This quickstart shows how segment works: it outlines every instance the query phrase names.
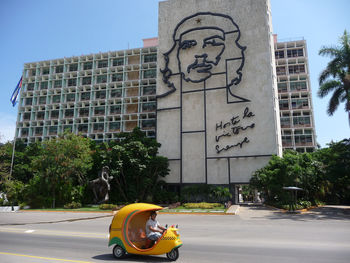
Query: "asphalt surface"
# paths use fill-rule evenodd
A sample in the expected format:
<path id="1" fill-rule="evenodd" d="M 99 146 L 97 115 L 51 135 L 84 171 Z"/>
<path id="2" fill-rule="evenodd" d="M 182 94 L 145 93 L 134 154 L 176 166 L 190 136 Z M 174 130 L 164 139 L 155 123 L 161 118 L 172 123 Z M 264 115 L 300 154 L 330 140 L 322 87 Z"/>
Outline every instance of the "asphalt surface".
<path id="1" fill-rule="evenodd" d="M 181 238 L 184 244 L 180 249 L 180 257 L 177 262 L 242 262 L 328 262 L 332 263 L 349 262 L 350 256 L 350 207 L 324 207 L 300 214 L 291 214 L 264 207 L 254 206 L 245 207 L 241 205 L 238 215 L 182 215 L 160 214 L 157 219 L 163 224 L 179 224 Z M 22 212 L 14 213 L 0 213 L 0 263 L 29 262 L 108 262 L 115 261 L 111 253 L 112 249 L 107 246 L 108 240 L 108 227 L 112 218 L 112 213 Z M 165 256 L 141 256 L 131 255 L 121 262 L 168 262 Z"/>

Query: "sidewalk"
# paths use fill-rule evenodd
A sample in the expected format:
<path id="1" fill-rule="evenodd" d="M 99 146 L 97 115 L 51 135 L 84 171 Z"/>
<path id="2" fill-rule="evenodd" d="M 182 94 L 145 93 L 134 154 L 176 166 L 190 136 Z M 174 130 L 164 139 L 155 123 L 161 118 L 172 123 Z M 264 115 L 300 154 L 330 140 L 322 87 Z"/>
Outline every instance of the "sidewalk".
<path id="1" fill-rule="evenodd" d="M 0 226 L 7 225 L 17 225 L 40 224 L 56 223 L 65 222 L 71 222 L 81 220 L 97 219 L 98 218 L 112 217 L 114 215 L 110 211 L 105 213 L 97 212 L 98 213 L 86 212 L 58 212 L 26 211 L 17 211 L 19 212 L 0 213 Z"/>

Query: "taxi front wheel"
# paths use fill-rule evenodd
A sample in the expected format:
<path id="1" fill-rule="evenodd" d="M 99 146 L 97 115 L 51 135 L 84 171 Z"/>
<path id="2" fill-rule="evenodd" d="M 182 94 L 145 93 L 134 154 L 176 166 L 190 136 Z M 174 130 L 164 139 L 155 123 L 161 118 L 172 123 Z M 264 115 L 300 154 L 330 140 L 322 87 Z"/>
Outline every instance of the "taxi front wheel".
<path id="1" fill-rule="evenodd" d="M 171 261 L 175 261 L 177 260 L 179 256 L 179 252 L 177 248 L 174 249 L 170 251 L 170 252 L 166 254 L 168 259 Z"/>
<path id="2" fill-rule="evenodd" d="M 124 257 L 125 255 L 125 250 L 121 247 L 119 245 L 115 245 L 113 249 L 113 254 L 115 258 L 120 259 Z"/>

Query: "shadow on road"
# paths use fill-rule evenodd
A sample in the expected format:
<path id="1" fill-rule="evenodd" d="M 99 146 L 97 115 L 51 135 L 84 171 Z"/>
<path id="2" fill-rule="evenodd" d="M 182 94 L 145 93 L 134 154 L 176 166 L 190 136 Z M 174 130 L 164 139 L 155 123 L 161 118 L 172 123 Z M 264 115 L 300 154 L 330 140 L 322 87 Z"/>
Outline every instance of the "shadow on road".
<path id="1" fill-rule="evenodd" d="M 263 206 L 250 206 L 244 208 L 242 212 L 244 214 L 246 210 L 249 210 L 250 216 L 253 219 L 264 217 L 264 218 L 273 220 L 286 219 L 299 221 L 322 220 L 350 220 L 350 206 L 326 206 L 315 208 L 305 212 L 290 213 L 279 209 L 275 209 Z"/>
<path id="2" fill-rule="evenodd" d="M 169 262 L 169 260 L 164 256 L 150 256 L 134 255 L 128 254 L 130 255 L 126 255 L 126 257 L 122 259 L 117 260 L 123 262 L 124 261 L 141 262 Z M 109 261 L 116 261 L 116 259 L 112 254 L 105 254 L 99 255 L 92 257 L 94 260 Z"/>

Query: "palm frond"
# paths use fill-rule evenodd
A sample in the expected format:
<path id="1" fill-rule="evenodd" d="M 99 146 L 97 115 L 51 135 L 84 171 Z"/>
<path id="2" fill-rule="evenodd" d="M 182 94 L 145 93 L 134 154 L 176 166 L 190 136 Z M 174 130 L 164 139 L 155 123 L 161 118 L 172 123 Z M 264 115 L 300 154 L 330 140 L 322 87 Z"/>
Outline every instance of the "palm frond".
<path id="1" fill-rule="evenodd" d="M 317 94 L 318 94 L 318 96 L 322 98 L 328 95 L 329 93 L 330 92 L 337 88 L 338 88 L 343 85 L 342 84 L 340 81 L 334 80 L 331 80 L 324 82 L 320 87 Z"/>
<path id="2" fill-rule="evenodd" d="M 335 57 L 339 56 L 339 55 L 341 52 L 341 50 L 337 47 L 336 46 L 330 47 L 323 46 L 319 51 L 319 55 L 326 56 Z"/>
<path id="3" fill-rule="evenodd" d="M 343 89 L 339 87 L 334 92 L 329 102 L 329 104 L 327 110 L 328 115 L 332 116 L 338 107 L 340 102 L 340 97 L 341 99 L 342 94 L 344 91 Z"/>

